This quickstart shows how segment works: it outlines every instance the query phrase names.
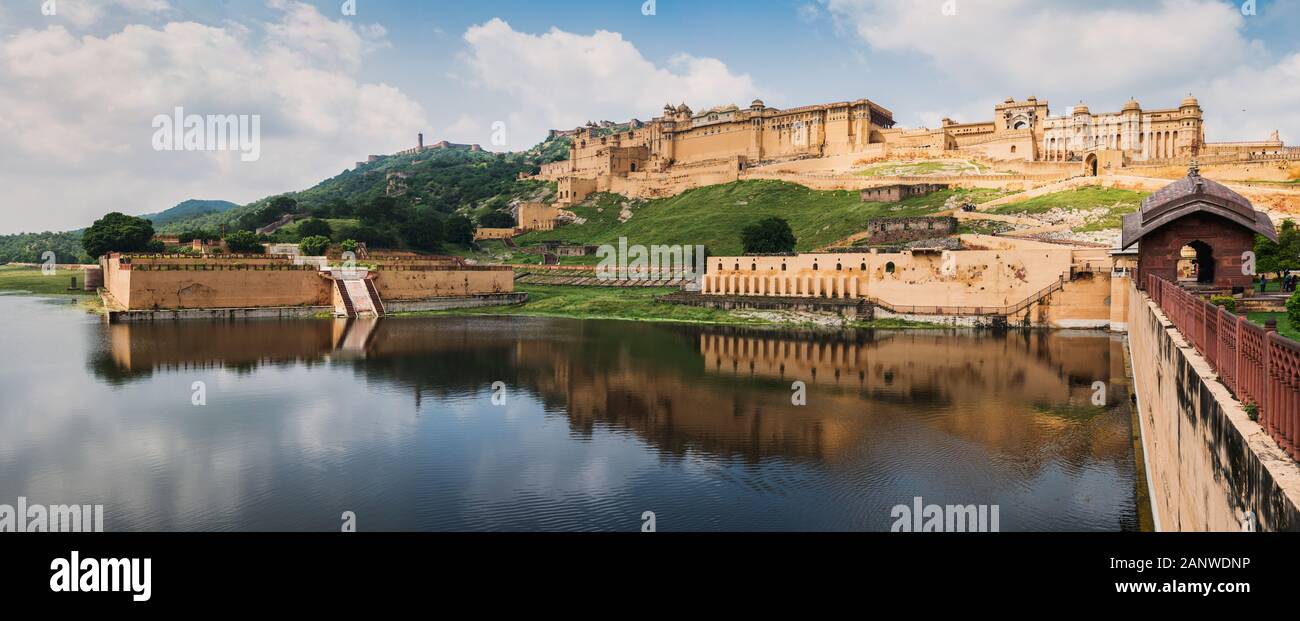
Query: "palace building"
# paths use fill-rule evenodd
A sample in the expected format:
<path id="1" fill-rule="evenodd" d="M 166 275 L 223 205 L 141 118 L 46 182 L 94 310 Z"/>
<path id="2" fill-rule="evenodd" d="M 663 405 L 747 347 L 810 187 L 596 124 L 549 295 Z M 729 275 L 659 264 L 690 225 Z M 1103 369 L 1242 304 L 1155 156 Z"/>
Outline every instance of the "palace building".
<path id="1" fill-rule="evenodd" d="M 725 104 L 696 113 L 685 104 L 664 106 L 662 117 L 618 125 L 606 122 L 563 132 L 552 130 L 552 136 L 563 135 L 571 140 L 569 159 L 543 165 L 537 178 L 558 183 L 557 203 L 577 203 L 593 192 L 615 192 L 635 196 L 663 196 L 696 186 L 733 181 L 756 167 L 796 168 L 805 173 L 852 170 L 859 163 L 889 159 L 966 158 L 1033 166 L 1054 173 L 1077 170 L 1090 176 L 1136 164 L 1184 163 L 1193 156 L 1247 159 L 1297 154 L 1295 147 L 1285 147 L 1276 132 L 1263 142 L 1206 143 L 1202 108 L 1191 94 L 1174 107 L 1146 108 L 1132 98 L 1116 112 L 1094 112 L 1081 102 L 1064 115 L 1052 116 L 1048 102 L 1031 95 L 1022 101 L 1011 97 L 994 106 L 992 120 L 962 124 L 943 118 L 941 128 L 897 128 L 891 111 L 867 99 L 782 109 L 772 108 L 756 98 L 747 109 Z"/>

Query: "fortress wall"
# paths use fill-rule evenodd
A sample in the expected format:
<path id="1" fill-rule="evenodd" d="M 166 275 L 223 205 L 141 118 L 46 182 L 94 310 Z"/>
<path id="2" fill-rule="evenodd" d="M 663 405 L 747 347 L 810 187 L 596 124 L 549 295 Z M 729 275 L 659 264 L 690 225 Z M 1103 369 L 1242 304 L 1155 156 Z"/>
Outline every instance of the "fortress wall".
<path id="1" fill-rule="evenodd" d="M 1130 286 L 1127 313 L 1134 385 L 1138 400 L 1144 457 L 1149 469 L 1153 506 L 1160 531 L 1241 531 L 1250 513 L 1263 531 L 1300 531 L 1300 467 L 1290 460 L 1224 387 L 1204 359 L 1196 353 L 1146 295 Z"/>
<path id="2" fill-rule="evenodd" d="M 129 310 L 225 308 L 316 306 L 330 305 L 330 282 L 313 270 L 234 270 L 190 271 L 131 270 L 129 303 L 123 300 Z"/>
<path id="3" fill-rule="evenodd" d="M 131 257 L 132 265 L 122 266 L 117 258 L 105 258 L 105 289 L 127 310 L 176 309 L 218 309 L 331 306 L 334 294 L 332 280 L 317 270 L 292 265 L 266 266 L 246 262 L 242 259 L 224 260 L 207 259 L 207 265 L 189 265 L 154 263 L 141 264 L 141 257 Z M 380 294 L 385 300 L 416 300 L 440 297 L 513 292 L 514 272 L 510 268 L 457 267 L 453 268 L 420 266 L 415 269 L 405 265 L 405 269 L 380 269 L 371 271 Z"/>
<path id="4" fill-rule="evenodd" d="M 1068 273 L 1072 260 L 1072 250 L 1067 248 L 1054 249 L 957 251 L 952 253 L 956 276 L 945 276 L 942 270 L 944 258 L 942 254 L 884 253 L 811 253 L 788 257 L 714 257 L 709 259 L 706 280 L 717 275 L 743 279 L 755 276 L 804 280 L 801 287 L 811 278 L 822 281 L 815 291 L 824 296 L 827 283 L 842 278 L 857 280 L 858 296 L 867 295 L 892 305 L 959 306 L 1004 306 L 1018 303 L 1030 295 L 1056 282 L 1063 273 Z M 715 282 L 710 284 L 707 293 L 722 293 Z M 892 273 L 886 269 L 891 262 L 895 268 Z"/>
<path id="5" fill-rule="evenodd" d="M 101 258 L 100 262 L 103 275 L 103 288 L 109 292 L 116 302 L 126 308 L 130 308 L 130 283 L 132 271 L 122 269 L 120 256 L 109 255 Z"/>
<path id="6" fill-rule="evenodd" d="M 512 269 L 499 269 L 406 270 L 374 272 L 376 288 L 382 299 L 388 301 L 418 300 L 436 297 L 478 295 L 514 292 L 514 274 Z"/>
<path id="7" fill-rule="evenodd" d="M 1300 162 L 1281 160 L 1273 161 L 1255 161 L 1234 163 L 1202 164 L 1200 169 L 1202 176 L 1221 181 L 1277 181 L 1284 182 L 1300 179 Z M 1124 167 L 1126 172 L 1146 176 L 1173 179 L 1181 178 L 1187 174 L 1187 163 L 1161 165 L 1132 165 Z"/>

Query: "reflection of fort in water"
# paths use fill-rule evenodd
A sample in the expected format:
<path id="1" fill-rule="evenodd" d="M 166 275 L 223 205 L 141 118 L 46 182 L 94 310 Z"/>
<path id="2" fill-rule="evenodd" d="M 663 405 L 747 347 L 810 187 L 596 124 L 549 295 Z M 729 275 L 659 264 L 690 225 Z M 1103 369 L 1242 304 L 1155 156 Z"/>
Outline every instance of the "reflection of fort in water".
<path id="1" fill-rule="evenodd" d="M 549 412 L 564 413 L 575 433 L 590 434 L 598 427 L 631 433 L 672 455 L 696 451 L 751 460 L 777 457 L 835 462 L 916 428 L 999 455 L 1013 455 L 1030 469 L 1047 458 L 1122 460 L 1130 453 L 1127 425 L 1099 424 L 1127 413 L 1127 391 L 1121 342 L 1101 334 L 1033 331 L 1002 334 L 942 331 L 815 333 L 766 332 L 731 328 L 671 327 L 622 322 L 450 317 L 433 319 L 344 320 L 126 324 L 108 325 L 110 352 L 97 363 L 95 372 L 124 380 L 158 370 L 221 367 L 240 369 L 297 362 L 349 366 L 368 381 L 409 390 L 417 404 L 446 397 L 484 394 L 493 381 L 503 380 L 515 390 L 533 393 Z M 1106 382 L 1110 409 L 1091 406 L 1094 381 Z M 794 406 L 790 400 L 794 379 L 808 384 L 807 406 Z M 1055 451 L 1035 450 L 1050 444 Z"/>

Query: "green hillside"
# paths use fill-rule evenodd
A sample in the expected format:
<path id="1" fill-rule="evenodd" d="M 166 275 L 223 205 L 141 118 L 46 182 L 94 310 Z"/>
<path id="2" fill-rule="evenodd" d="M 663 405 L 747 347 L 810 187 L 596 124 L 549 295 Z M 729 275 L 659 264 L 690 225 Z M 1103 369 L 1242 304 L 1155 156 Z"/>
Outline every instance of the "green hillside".
<path id="1" fill-rule="evenodd" d="M 237 207 L 235 203 L 219 200 L 202 200 L 190 199 L 162 212 L 154 214 L 147 214 L 140 217 L 150 220 L 154 225 L 156 230 L 169 224 L 198 218 L 206 215 L 223 213 Z"/>
<path id="2" fill-rule="evenodd" d="M 600 194 L 570 209 L 585 223 L 568 225 L 552 231 L 529 233 L 516 241 L 523 244 L 558 241 L 593 244 L 614 243 L 620 236 L 628 238 L 628 244 L 704 244 L 714 255 L 737 254 L 743 251 L 739 233 L 743 227 L 767 216 L 780 216 L 789 222 L 798 240 L 797 249 L 803 251 L 821 247 L 863 230 L 868 219 L 876 217 L 928 215 L 942 210 L 946 201 L 955 194 L 972 202 L 983 202 L 1001 195 L 996 189 L 948 190 L 895 203 L 862 202 L 858 191 L 819 191 L 780 181 L 754 180 L 697 188 L 673 197 L 653 200 L 631 200 L 615 194 Z M 621 224 L 619 219 L 625 208 L 631 212 L 631 217 Z"/>
<path id="3" fill-rule="evenodd" d="M 1009 215 L 1051 215 L 1061 219 L 1073 213 L 1074 220 L 1084 220 L 1071 229 L 1076 232 L 1086 232 L 1121 228 L 1123 215 L 1135 212 L 1150 193 L 1097 186 L 1083 186 L 1070 190 L 1064 190 L 990 209 L 989 213 Z"/>

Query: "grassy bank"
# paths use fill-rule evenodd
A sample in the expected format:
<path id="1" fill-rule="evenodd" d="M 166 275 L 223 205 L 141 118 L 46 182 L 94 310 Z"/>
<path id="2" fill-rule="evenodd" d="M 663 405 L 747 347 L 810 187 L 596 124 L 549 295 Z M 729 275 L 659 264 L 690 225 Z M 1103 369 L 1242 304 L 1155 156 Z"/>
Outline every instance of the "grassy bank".
<path id="1" fill-rule="evenodd" d="M 79 270 L 68 270 L 60 269 L 51 275 L 46 275 L 38 268 L 22 266 L 6 265 L 0 267 L 0 291 L 23 292 L 42 295 L 94 296 L 95 292 L 87 292 L 82 290 L 84 274 Z M 77 279 L 78 290 L 73 291 L 67 290 L 72 277 Z"/>
<path id="2" fill-rule="evenodd" d="M 984 202 L 1005 194 L 997 190 L 981 189 L 955 189 L 907 199 L 897 203 L 863 202 L 858 191 L 816 191 L 799 185 L 777 181 L 755 180 L 697 188 L 672 197 L 652 200 L 634 200 L 612 194 L 601 194 L 570 208 L 584 222 L 567 225 L 551 231 L 529 233 L 515 240 L 522 245 L 549 241 L 593 244 L 616 243 L 619 237 L 626 237 L 630 244 L 686 244 L 705 245 L 713 255 L 739 254 L 742 250 L 740 232 L 746 226 L 768 216 L 782 217 L 788 221 L 797 239 L 796 250 L 806 251 L 821 247 L 863 230 L 869 218 L 926 215 L 942 210 L 945 202 L 955 195 L 972 202 Z"/>
<path id="3" fill-rule="evenodd" d="M 1247 319 L 1260 325 L 1264 325 L 1267 320 L 1272 319 L 1277 321 L 1277 329 L 1280 334 L 1291 339 L 1300 341 L 1300 330 L 1297 326 L 1293 326 L 1289 319 L 1287 314 L 1283 312 L 1253 312 L 1247 314 Z"/>
<path id="4" fill-rule="evenodd" d="M 529 293 L 529 301 L 523 305 L 410 313 L 404 316 L 474 315 L 532 316 L 569 318 L 759 326 L 792 326 L 809 327 L 819 325 L 808 314 L 725 310 L 655 302 L 654 298 L 676 291 L 670 288 L 616 288 L 537 285 L 518 285 L 515 290 Z M 849 322 L 842 327 L 863 328 L 931 328 L 939 325 L 893 319 L 883 319 L 876 321 Z"/>
<path id="5" fill-rule="evenodd" d="M 1036 215 L 1058 210 L 1063 212 L 1105 210 L 1089 215 L 1086 222 L 1072 228 L 1073 232 L 1086 232 L 1120 228 L 1123 216 L 1134 212 L 1140 207 L 1141 201 L 1150 193 L 1095 186 L 1084 186 L 1071 190 L 1064 190 L 990 209 L 989 213 L 1008 215 Z"/>

